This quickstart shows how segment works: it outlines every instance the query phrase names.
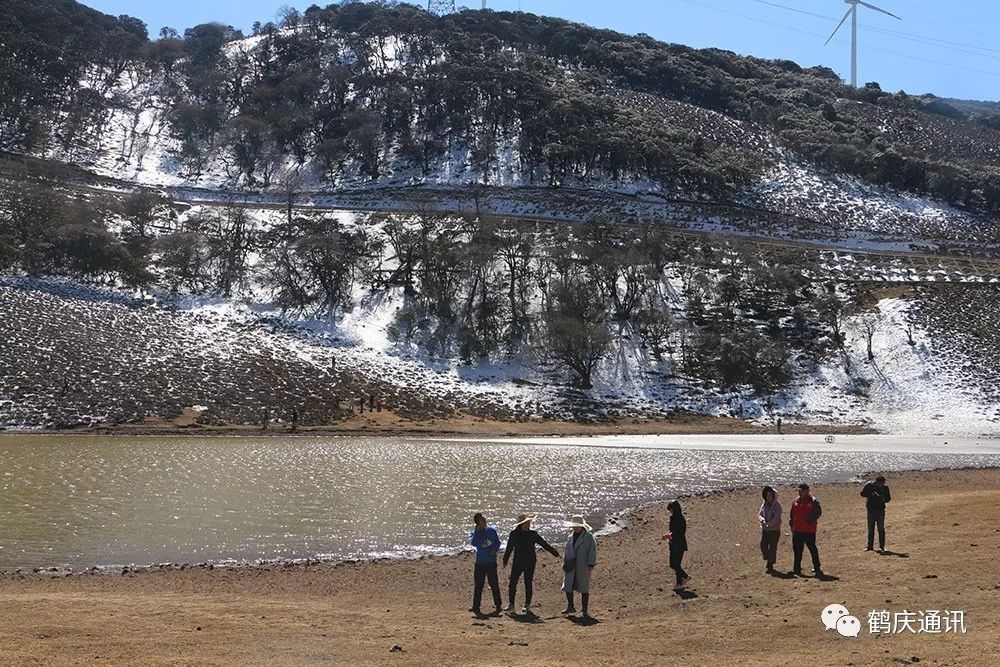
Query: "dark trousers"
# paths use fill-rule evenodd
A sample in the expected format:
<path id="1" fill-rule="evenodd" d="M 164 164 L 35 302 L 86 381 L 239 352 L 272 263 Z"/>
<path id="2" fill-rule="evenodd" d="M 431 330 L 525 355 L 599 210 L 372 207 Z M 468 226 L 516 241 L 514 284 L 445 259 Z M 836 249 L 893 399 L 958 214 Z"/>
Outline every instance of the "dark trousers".
<path id="1" fill-rule="evenodd" d="M 671 548 L 669 554 L 669 567 L 675 571 L 676 579 L 676 585 L 681 586 L 683 581 L 688 575 L 683 569 L 681 564 L 685 550 Z"/>
<path id="2" fill-rule="evenodd" d="M 525 601 L 524 606 L 530 606 L 533 595 L 533 577 L 536 565 L 535 561 L 527 563 L 519 563 L 515 561 L 512 567 L 509 581 L 508 600 L 510 605 L 514 606 L 518 582 L 518 579 L 523 576 L 524 582 Z"/>
<path id="3" fill-rule="evenodd" d="M 497 571 L 497 565 L 495 562 L 488 564 L 476 564 L 474 571 L 474 583 L 473 610 L 480 610 L 484 585 L 487 579 L 492 592 L 495 609 L 501 609 L 501 597 Z"/>
<path id="4" fill-rule="evenodd" d="M 876 525 L 878 529 L 879 545 L 880 549 L 884 550 L 885 546 L 885 508 L 880 509 L 869 509 L 867 512 L 867 548 L 872 550 L 874 542 L 874 536 Z"/>
<path id="5" fill-rule="evenodd" d="M 762 535 L 760 545 L 763 558 L 768 565 L 772 565 L 776 562 L 777 554 L 777 549 L 781 534 L 780 530 L 762 530 Z"/>
<path id="6" fill-rule="evenodd" d="M 819 554 L 816 542 L 816 537 L 815 533 L 793 532 L 793 547 L 794 559 L 793 570 L 797 572 L 801 571 L 801 564 L 804 547 L 808 547 L 811 557 L 814 571 L 821 571 Z"/>

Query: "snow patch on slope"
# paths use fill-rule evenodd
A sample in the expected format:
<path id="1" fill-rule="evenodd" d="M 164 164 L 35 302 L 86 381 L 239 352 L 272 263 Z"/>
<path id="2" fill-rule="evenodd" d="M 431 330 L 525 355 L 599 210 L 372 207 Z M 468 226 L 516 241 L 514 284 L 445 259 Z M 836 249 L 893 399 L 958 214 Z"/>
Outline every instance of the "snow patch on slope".
<path id="1" fill-rule="evenodd" d="M 947 238 L 978 239 L 983 231 L 983 223 L 972 216 L 930 199 L 870 185 L 852 177 L 832 173 L 802 162 L 785 152 L 781 159 L 761 181 L 750 189 L 746 196 L 747 203 L 783 213 L 823 222 L 837 229 L 909 235 L 913 238 Z"/>
<path id="2" fill-rule="evenodd" d="M 926 343 L 931 334 L 916 327 L 913 333 L 915 345 L 910 346 L 906 332 L 911 320 L 908 313 L 912 305 L 903 299 L 884 299 L 878 305 L 879 324 L 872 342 L 874 362 L 867 359 L 866 335 L 862 327 L 863 315 L 849 318 L 845 324 L 845 350 L 843 356 L 821 366 L 792 393 L 784 409 L 811 422 L 822 420 L 834 424 L 866 423 L 881 432 L 905 435 L 1000 435 L 1000 409 L 979 399 L 971 378 L 949 372 Z"/>

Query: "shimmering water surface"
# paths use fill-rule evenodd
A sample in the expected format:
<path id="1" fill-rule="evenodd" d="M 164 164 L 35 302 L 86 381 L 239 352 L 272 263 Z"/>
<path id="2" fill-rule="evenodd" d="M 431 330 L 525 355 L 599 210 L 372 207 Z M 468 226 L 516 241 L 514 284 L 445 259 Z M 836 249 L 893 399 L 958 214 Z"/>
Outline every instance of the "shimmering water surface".
<path id="1" fill-rule="evenodd" d="M 58 436 L 0 436 L 0 568 L 140 564 L 283 558 L 402 555 L 462 548 L 472 512 L 482 510 L 504 530 L 521 511 L 538 512 L 540 530 L 554 538 L 563 531 L 561 521 L 572 513 L 584 513 L 595 525 L 602 525 L 608 515 L 651 500 L 711 489 L 751 484 L 848 479 L 865 471 L 960 466 L 1000 465 L 999 454 L 914 454 L 898 451 L 859 452 L 771 451 L 700 449 L 611 448 L 504 442 L 435 441 L 377 438 L 112 438 Z"/>

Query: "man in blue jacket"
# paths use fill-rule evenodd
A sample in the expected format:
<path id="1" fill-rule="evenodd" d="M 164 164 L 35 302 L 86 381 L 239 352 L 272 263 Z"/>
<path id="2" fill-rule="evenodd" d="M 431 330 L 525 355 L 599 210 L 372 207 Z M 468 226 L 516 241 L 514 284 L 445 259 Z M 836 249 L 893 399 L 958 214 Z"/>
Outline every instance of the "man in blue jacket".
<path id="1" fill-rule="evenodd" d="M 480 608 L 484 584 L 487 579 L 492 592 L 495 609 L 494 614 L 499 615 L 501 611 L 501 599 L 497 568 L 497 558 L 501 544 L 496 528 L 488 525 L 482 513 L 476 513 L 474 517 L 475 527 L 470 536 L 470 542 L 476 549 L 476 554 L 474 574 L 474 589 L 473 602 L 470 611 L 478 615 L 482 615 Z"/>

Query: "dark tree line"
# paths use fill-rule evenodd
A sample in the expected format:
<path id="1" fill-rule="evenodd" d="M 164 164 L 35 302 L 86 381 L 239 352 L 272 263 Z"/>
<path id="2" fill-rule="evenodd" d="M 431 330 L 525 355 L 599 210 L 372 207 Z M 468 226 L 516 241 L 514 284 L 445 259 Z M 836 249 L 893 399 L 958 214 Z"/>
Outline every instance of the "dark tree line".
<path id="1" fill-rule="evenodd" d="M 693 194 L 725 200 L 764 168 L 760 155 L 709 137 L 687 119 L 658 116 L 623 101 L 620 89 L 633 90 L 696 105 L 771 129 L 786 146 L 824 165 L 891 186 L 923 192 L 971 209 L 996 210 L 1000 204 L 1000 166 L 973 151 L 949 150 L 948 145 L 1000 144 L 1000 122 L 992 107 L 882 92 L 874 83 L 859 91 L 844 86 L 830 70 L 744 57 L 715 49 L 697 50 L 525 13 L 465 11 L 439 18 L 408 4 L 350 2 L 283 13 L 281 24 L 256 25 L 257 44 L 251 50 L 226 46 L 243 35 L 229 26 L 205 23 L 178 33 L 167 28 L 151 42 L 142 23 L 130 17 L 108 17 L 69 0 L 11 0 L 0 9 L 0 149 L 24 152 L 55 144 L 71 153 L 99 133 L 111 107 L 124 103 L 110 93 L 124 76 L 131 82 L 157 80 L 167 101 L 170 125 L 186 167 L 197 174 L 210 156 L 224 155 L 234 177 L 251 186 L 271 186 L 283 164 L 317 163 L 331 180 L 353 169 L 372 179 L 382 178 L 399 158 L 425 173 L 458 148 L 483 183 L 497 178 L 501 153 L 514 149 L 521 171 L 537 183 L 557 185 L 572 179 L 644 178 L 669 184 Z M 887 134 L 876 120 L 882 111 L 896 117 L 901 131 Z M 933 126 L 942 136 L 932 141 L 910 127 Z"/>

